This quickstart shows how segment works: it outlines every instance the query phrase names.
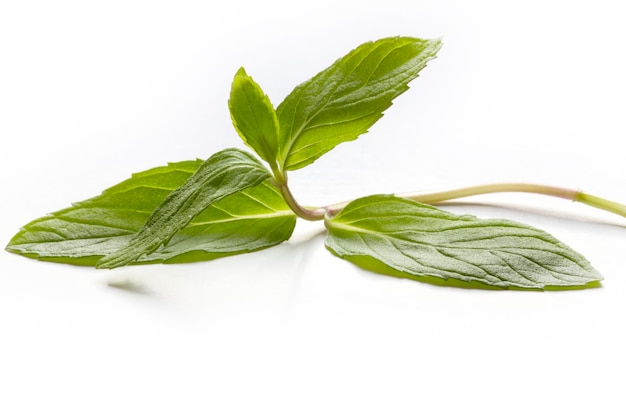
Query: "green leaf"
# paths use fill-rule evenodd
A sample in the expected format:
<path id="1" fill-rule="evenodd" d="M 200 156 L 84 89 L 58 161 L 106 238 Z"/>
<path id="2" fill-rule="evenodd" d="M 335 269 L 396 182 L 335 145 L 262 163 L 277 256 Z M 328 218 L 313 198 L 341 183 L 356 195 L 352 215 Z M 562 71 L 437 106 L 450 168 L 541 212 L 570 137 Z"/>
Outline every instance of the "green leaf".
<path id="1" fill-rule="evenodd" d="M 153 253 L 159 246 L 167 243 L 178 231 L 182 229 L 198 214 L 212 204 L 232 194 L 256 185 L 269 178 L 270 174 L 260 162 L 248 154 L 236 149 L 226 149 L 213 155 L 203 163 L 185 183 L 168 195 L 150 215 L 148 219 L 141 229 L 133 235 L 128 245 L 113 253 L 105 256 L 97 262 L 96 268 L 114 268 L 126 265 L 136 260 L 142 255 Z"/>
<path id="2" fill-rule="evenodd" d="M 494 219 L 480 219 L 473 216 L 453 214 L 428 205 L 393 196 L 370 196 L 353 201 L 334 217 L 325 219 L 329 233 L 326 240 L 326 247 L 340 257 L 350 260 L 360 266 L 379 271 L 382 267 L 408 277 L 429 282 L 439 279 L 484 284 L 497 287 L 544 288 L 587 286 L 603 279 L 585 258 L 544 231 L 511 221 Z"/>
<path id="3" fill-rule="evenodd" d="M 202 162 L 198 160 L 174 163 L 135 174 L 129 179 L 106 190 L 100 195 L 31 222 L 15 235 L 7 247 L 9 251 L 37 259 L 81 265 L 95 265 L 98 260 L 125 247 L 133 234 L 145 224 L 152 211 L 173 191 L 179 187 L 198 169 Z M 171 238 L 168 245 L 159 248 L 149 255 L 143 255 L 134 263 L 185 262 L 207 260 L 229 255 L 263 249 L 287 240 L 295 227 L 295 216 L 285 203 L 276 187 L 267 180 L 258 185 L 233 194 L 215 203 L 196 216 L 190 223 Z"/>
<path id="4" fill-rule="evenodd" d="M 285 170 L 296 170 L 308 165 L 340 143 L 353 140 L 365 132 L 382 116 L 382 112 L 391 105 L 393 99 L 408 89 L 408 83 L 415 78 L 428 61 L 434 58 L 441 46 L 441 40 L 427 40 L 405 37 L 394 37 L 363 44 L 309 80 L 296 87 L 277 108 L 280 126 L 280 139 L 279 166 Z"/>
<path id="5" fill-rule="evenodd" d="M 177 262 L 204 260 L 271 247 L 289 239 L 296 225 L 296 217 L 284 200 L 280 192 L 269 179 L 260 184 L 233 194 L 211 205 L 192 220 L 187 227 L 178 232 L 167 244 L 156 252 L 142 257 L 141 261 L 158 261 L 165 260 L 169 262 L 173 259 Z"/>
<path id="6" fill-rule="evenodd" d="M 240 68 L 233 79 L 229 102 L 229 107 L 234 127 L 246 145 L 253 149 L 259 156 L 273 167 L 275 167 L 278 150 L 278 119 L 272 104 L 261 88 L 252 78 L 248 76 L 244 69 Z"/>

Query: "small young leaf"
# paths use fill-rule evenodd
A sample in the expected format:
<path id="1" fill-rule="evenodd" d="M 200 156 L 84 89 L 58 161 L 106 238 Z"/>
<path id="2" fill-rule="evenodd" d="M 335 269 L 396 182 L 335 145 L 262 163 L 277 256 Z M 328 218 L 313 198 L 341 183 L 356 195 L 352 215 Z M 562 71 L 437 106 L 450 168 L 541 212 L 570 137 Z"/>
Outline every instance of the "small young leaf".
<path id="1" fill-rule="evenodd" d="M 280 137 L 279 166 L 285 170 L 296 170 L 308 165 L 340 143 L 353 140 L 366 131 L 382 116 L 382 112 L 391 105 L 393 99 L 408 89 L 408 83 L 415 78 L 428 61 L 434 58 L 441 45 L 440 40 L 426 40 L 404 37 L 393 37 L 363 44 L 309 80 L 296 87 L 279 106 L 277 110 L 280 126 Z"/>
<path id="2" fill-rule="evenodd" d="M 237 149 L 226 149 L 215 154 L 205 161 L 191 177 L 181 186 L 168 195 L 150 215 L 147 221 L 138 232 L 134 234 L 127 246 L 111 254 L 105 256 L 97 262 L 96 268 L 114 268 L 126 265 L 136 260 L 142 255 L 150 254 L 162 245 L 167 243 L 177 232 L 189 224 L 194 217 L 212 204 L 230 195 L 256 185 L 269 178 L 270 174 L 261 163 L 250 155 Z"/>
<path id="3" fill-rule="evenodd" d="M 233 124 L 243 141 L 274 168 L 278 151 L 278 119 L 275 111 L 269 99 L 258 84 L 241 68 L 236 74 L 233 81 L 230 96 L 229 107 Z"/>
<path id="4" fill-rule="evenodd" d="M 379 262 L 394 270 L 414 278 L 428 281 L 430 277 L 480 283 L 498 287 L 542 288 L 583 286 L 602 280 L 601 276 L 585 258 L 546 232 L 513 221 L 492 219 L 486 220 L 466 215 L 457 215 L 426 205 L 394 196 L 370 196 L 353 201 L 334 217 L 325 219 L 329 233 L 326 240 L 326 247 L 340 257 L 355 261 L 359 265 L 368 267 Z M 368 258 L 375 262 L 362 262 Z"/>
<path id="5" fill-rule="evenodd" d="M 7 247 L 9 251 L 41 260 L 93 266 L 101 257 L 116 252 L 127 245 L 133 233 L 137 232 L 147 220 L 150 214 L 167 195 L 179 187 L 199 168 L 201 160 L 174 163 L 135 174 L 129 179 L 106 190 L 100 195 L 31 222 L 15 235 Z M 215 203 L 195 217 L 187 226 L 172 237 L 168 245 L 160 248 L 149 255 L 143 255 L 134 263 L 179 262 L 188 262 L 205 260 L 267 248 L 288 240 L 295 226 L 296 218 L 282 198 L 279 190 L 267 180 L 258 185 L 233 194 Z"/>

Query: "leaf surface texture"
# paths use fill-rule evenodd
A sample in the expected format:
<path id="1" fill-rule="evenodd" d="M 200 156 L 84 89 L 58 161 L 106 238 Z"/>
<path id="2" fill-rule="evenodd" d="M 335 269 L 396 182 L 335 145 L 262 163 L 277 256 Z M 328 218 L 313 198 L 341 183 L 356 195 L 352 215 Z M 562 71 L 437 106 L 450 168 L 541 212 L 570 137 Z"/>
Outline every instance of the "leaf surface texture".
<path id="1" fill-rule="evenodd" d="M 325 219 L 329 233 L 326 240 L 326 247 L 340 257 L 355 261 L 361 266 L 373 265 L 381 263 L 393 270 L 417 279 L 429 277 L 479 283 L 497 287 L 535 288 L 584 286 L 603 279 L 584 257 L 546 232 L 513 221 L 496 219 L 481 219 L 468 215 L 456 215 L 431 206 L 392 196 L 370 196 L 353 201 L 334 217 Z M 371 263 L 363 260 L 375 260 Z"/>
<path id="2" fill-rule="evenodd" d="M 80 265 L 95 265 L 100 258 L 118 251 L 127 245 L 134 234 L 140 230 L 156 207 L 172 192 L 184 184 L 201 165 L 201 160 L 172 163 L 135 174 L 130 178 L 106 190 L 102 194 L 30 222 L 15 235 L 7 247 L 8 250 L 28 257 Z M 134 263 L 183 262 L 207 260 L 229 255 L 257 250 L 275 245 L 289 238 L 295 226 L 295 217 L 284 202 L 278 190 L 267 180 L 258 185 L 235 193 L 213 204 L 199 213 L 187 225 L 172 236 L 168 244 L 138 258 Z"/>
<path id="3" fill-rule="evenodd" d="M 392 103 L 393 99 L 408 89 L 408 83 L 415 78 L 428 61 L 434 58 L 441 45 L 440 40 L 427 40 L 405 37 L 393 37 L 363 44 L 355 49 L 309 80 L 296 87 L 277 108 L 280 127 L 280 140 L 279 165 L 286 170 L 296 170 L 308 165 L 340 143 L 354 140 L 369 129 Z"/>
<path id="4" fill-rule="evenodd" d="M 279 131 L 277 115 L 268 97 L 264 93 L 259 85 L 241 68 L 235 75 L 232 85 L 229 102 L 229 108 L 234 127 L 246 145 L 252 149 L 264 160 L 273 166 L 276 162 L 278 150 L 278 139 Z"/>

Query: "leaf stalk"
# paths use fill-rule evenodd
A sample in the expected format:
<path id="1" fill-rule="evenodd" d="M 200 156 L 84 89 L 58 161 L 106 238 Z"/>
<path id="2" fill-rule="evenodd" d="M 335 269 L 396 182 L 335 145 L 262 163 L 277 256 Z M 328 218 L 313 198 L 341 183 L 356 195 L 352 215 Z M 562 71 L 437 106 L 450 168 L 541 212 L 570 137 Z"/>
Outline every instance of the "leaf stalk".
<path id="1" fill-rule="evenodd" d="M 421 193 L 398 193 L 393 195 L 398 197 L 405 198 L 421 203 L 434 205 L 452 200 L 479 195 L 498 193 L 520 192 L 545 195 L 582 203 L 595 208 L 614 213 L 626 218 L 626 206 L 613 201 L 589 194 L 573 189 L 537 184 L 525 183 L 494 183 L 433 192 Z M 330 218 L 335 215 L 350 202 L 343 202 L 322 208 Z"/>
<path id="2" fill-rule="evenodd" d="M 288 186 L 286 176 L 284 176 L 282 182 L 275 178 L 278 187 L 286 203 L 297 216 L 306 220 L 315 221 L 323 220 L 326 213 L 326 209 L 322 207 L 310 208 L 302 206 L 296 201 Z"/>

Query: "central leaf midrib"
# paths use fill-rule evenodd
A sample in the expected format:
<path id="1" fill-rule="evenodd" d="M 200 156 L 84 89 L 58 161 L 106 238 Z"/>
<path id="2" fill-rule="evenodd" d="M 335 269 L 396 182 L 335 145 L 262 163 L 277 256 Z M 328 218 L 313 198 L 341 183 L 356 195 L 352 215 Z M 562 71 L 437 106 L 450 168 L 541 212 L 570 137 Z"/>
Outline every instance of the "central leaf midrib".
<path id="1" fill-rule="evenodd" d="M 488 250 L 483 248 L 460 247 L 444 245 L 436 243 L 419 242 L 392 234 L 352 226 L 342 223 L 327 221 L 327 226 L 330 231 L 333 228 L 356 233 L 361 233 L 370 235 L 383 237 L 390 240 L 403 241 L 413 244 L 417 244 L 439 248 L 455 250 Z M 577 265 L 583 269 L 585 269 L 577 260 L 556 251 L 545 248 L 532 248 L 529 250 L 534 250 L 545 253 L 550 253 L 554 255 L 559 256 Z M 505 249 L 515 249 L 518 247 L 505 247 Z M 436 233 L 434 232 L 423 232 L 426 233 Z M 525 237 L 534 238 L 530 236 L 523 236 Z M 401 233 L 399 230 L 397 233 Z"/>
<path id="2" fill-rule="evenodd" d="M 377 232 L 372 230 L 356 227 L 340 223 L 326 222 L 329 229 L 338 229 L 355 233 L 356 235 L 363 234 L 378 236 L 389 240 L 390 244 L 395 246 L 394 241 L 405 241 L 414 244 L 417 242 L 384 233 Z M 539 265 L 551 275 L 556 281 L 565 282 L 572 282 L 563 276 L 562 272 L 553 270 L 542 265 Z M 449 247 L 444 245 L 430 244 L 420 242 L 421 245 L 431 246 L 442 255 L 448 257 L 452 255 L 444 254 L 438 250 L 442 248 L 447 249 L 483 250 L 485 249 L 467 248 L 463 248 Z M 549 252 L 555 255 L 560 256 L 577 265 L 584 270 L 583 266 L 568 257 L 565 257 L 560 253 L 547 250 L 539 250 L 543 252 Z M 508 282 L 501 278 L 488 272 L 483 269 L 484 273 L 500 282 Z M 509 266 L 509 268 L 518 274 L 524 280 L 536 284 L 533 280 L 528 278 Z M 480 266 L 468 262 L 454 257 L 456 259 L 474 267 L 482 269 Z M 496 256 L 505 262 L 500 255 Z M 577 277 L 583 277 L 582 275 L 576 274 Z M 488 251 L 493 254 L 495 253 L 492 250 Z M 361 238 L 362 243 L 366 241 Z M 513 255 L 521 256 L 518 253 Z M 511 252 L 504 251 L 506 254 Z M 411 256 L 410 259 L 416 260 Z M 405 256 L 408 256 L 401 251 Z M 476 276 L 475 278 L 480 278 Z"/>
<path id="3" fill-rule="evenodd" d="M 231 222 L 234 221 L 259 219 L 279 217 L 287 217 L 294 214 L 289 210 L 284 210 L 271 213 L 248 215 L 232 215 L 232 217 L 227 219 L 216 220 L 203 222 L 197 222 L 191 221 L 187 227 L 196 226 L 215 224 Z"/>

